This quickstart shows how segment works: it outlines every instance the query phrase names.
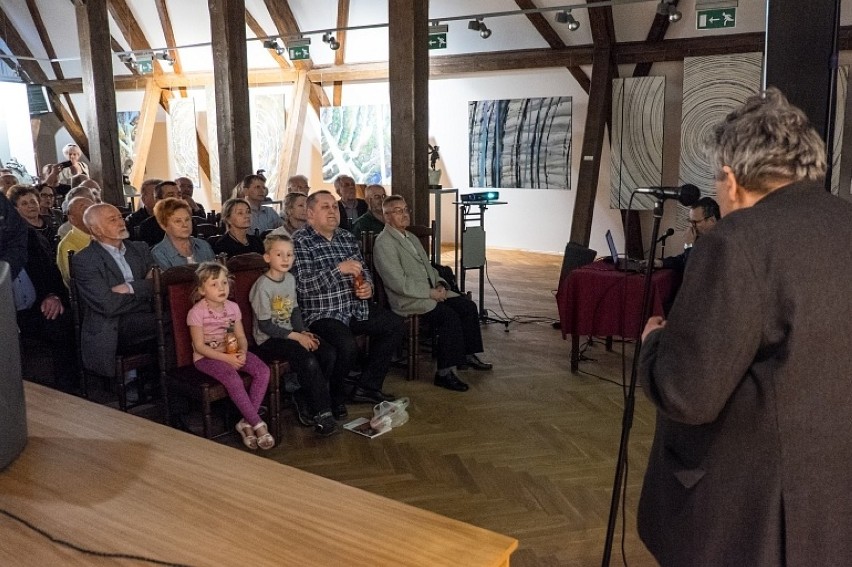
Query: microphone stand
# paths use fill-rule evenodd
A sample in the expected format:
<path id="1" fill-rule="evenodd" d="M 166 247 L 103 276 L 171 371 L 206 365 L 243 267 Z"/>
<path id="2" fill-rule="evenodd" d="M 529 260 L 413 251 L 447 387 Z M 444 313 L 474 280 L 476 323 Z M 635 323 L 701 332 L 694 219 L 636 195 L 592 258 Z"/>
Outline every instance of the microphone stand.
<path id="1" fill-rule="evenodd" d="M 635 392 L 637 380 L 639 357 L 641 349 L 641 332 L 650 315 L 651 309 L 651 278 L 653 271 L 653 260 L 646 263 L 642 312 L 640 322 L 640 336 L 636 338 L 630 379 L 623 414 L 621 436 L 613 486 L 612 496 L 602 563 L 602 567 L 609 567 L 620 498 L 624 481 L 628 442 L 633 421 L 635 402 Z M 654 258 L 661 220 L 663 215 L 663 199 L 658 198 L 654 205 L 653 214 L 654 219 L 649 257 Z"/>

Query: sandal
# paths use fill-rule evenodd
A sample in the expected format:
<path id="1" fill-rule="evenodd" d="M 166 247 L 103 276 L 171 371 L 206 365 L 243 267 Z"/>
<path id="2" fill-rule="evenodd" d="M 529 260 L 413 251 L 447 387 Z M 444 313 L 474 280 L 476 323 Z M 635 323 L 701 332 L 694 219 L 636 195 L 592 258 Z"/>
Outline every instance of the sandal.
<path id="1" fill-rule="evenodd" d="M 236 423 L 236 431 L 241 435 L 244 445 L 251 450 L 256 450 L 258 447 L 258 439 L 255 435 L 252 426 L 243 419 Z"/>
<path id="2" fill-rule="evenodd" d="M 267 424 L 262 421 L 257 425 L 252 427 L 255 433 L 262 428 L 267 428 L 267 432 L 263 434 L 256 437 L 257 447 L 266 450 L 272 449 L 275 445 L 275 441 L 272 435 L 268 431 Z"/>

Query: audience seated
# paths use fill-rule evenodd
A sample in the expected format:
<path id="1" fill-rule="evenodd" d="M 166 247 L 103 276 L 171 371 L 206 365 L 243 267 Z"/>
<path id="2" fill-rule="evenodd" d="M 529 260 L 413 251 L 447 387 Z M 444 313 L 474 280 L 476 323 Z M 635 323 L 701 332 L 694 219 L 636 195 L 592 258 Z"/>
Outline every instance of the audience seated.
<path id="1" fill-rule="evenodd" d="M 367 186 L 365 190 L 365 195 L 366 201 L 369 207 L 368 211 L 356 219 L 352 227 L 352 231 L 356 238 L 360 238 L 362 232 L 370 232 L 377 234 L 383 230 L 385 225 L 382 203 L 386 196 L 385 188 L 380 185 L 375 184 Z"/>
<path id="2" fill-rule="evenodd" d="M 287 194 L 294 193 L 300 193 L 307 196 L 310 190 L 309 182 L 306 176 L 299 174 L 290 177 L 287 181 L 287 185 L 286 190 Z"/>
<path id="3" fill-rule="evenodd" d="M 153 247 L 162 241 L 165 235 L 165 232 L 155 215 L 152 216 L 142 221 L 138 227 L 138 240 L 144 241 L 151 247 Z M 180 191 L 177 185 L 173 181 L 165 180 L 158 183 L 155 188 L 155 198 L 157 202 L 167 198 L 175 198 L 180 199 Z"/>
<path id="4" fill-rule="evenodd" d="M 59 209 L 55 208 L 55 193 L 53 187 L 42 183 L 35 186 L 39 194 L 40 215 L 49 219 L 51 226 L 56 230 L 63 222 L 63 212 Z"/>
<path id="5" fill-rule="evenodd" d="M 154 208 L 154 218 L 164 231 L 164 237 L 151 251 L 152 256 L 161 269 L 165 270 L 171 267 L 190 264 L 199 264 L 205 261 L 213 261 L 215 257 L 213 250 L 205 240 L 192 237 L 192 219 L 190 205 L 181 199 L 169 197 L 158 201 Z"/>
<path id="6" fill-rule="evenodd" d="M 93 201 L 94 203 L 98 202 L 89 187 L 79 186 L 68 191 L 64 201 L 63 202 L 63 206 L 66 210 L 66 215 L 71 200 L 77 197 L 84 197 Z M 64 238 L 71 230 L 72 226 L 67 219 L 63 224 L 59 226 L 57 233 L 60 238 Z"/>
<path id="7" fill-rule="evenodd" d="M 283 225 L 283 221 L 275 210 L 270 207 L 264 206 L 268 193 L 265 182 L 265 178 L 258 175 L 249 175 L 244 178 L 242 182 L 242 197 L 248 202 L 251 208 L 251 221 L 249 232 L 260 234 Z"/>
<path id="8" fill-rule="evenodd" d="M 352 234 L 340 228 L 340 212 L 333 195 L 327 191 L 317 191 L 307 198 L 308 214 L 307 226 L 293 234 L 296 260 L 292 270 L 296 279 L 299 304 L 306 327 L 337 350 L 337 359 L 334 372 L 330 378 L 332 403 L 334 408 L 343 403 L 346 393 L 337 388 L 353 367 L 359 351 L 353 336 L 363 334 L 370 336 L 369 358 L 349 399 L 357 403 L 378 403 L 395 398 L 381 391 L 394 354 L 401 344 L 404 332 L 404 319 L 369 301 L 374 292 L 371 273 L 367 270 L 356 240 Z"/>
<path id="9" fill-rule="evenodd" d="M 57 247 L 56 262 L 66 286 L 70 284 L 70 276 L 68 260 L 68 255 L 70 251 L 78 252 L 91 243 L 91 236 L 88 229 L 83 221 L 83 217 L 86 209 L 95 204 L 93 200 L 84 196 L 79 196 L 71 199 L 68 209 L 68 221 L 73 228 L 64 236 Z"/>
<path id="10" fill-rule="evenodd" d="M 8 197 L 15 207 L 20 215 L 28 224 L 30 228 L 38 232 L 43 236 L 51 251 L 55 250 L 56 227 L 51 224 L 51 218 L 40 215 L 39 194 L 35 187 L 31 185 L 22 185 L 18 184 L 9 189 L 8 193 Z"/>
<path id="11" fill-rule="evenodd" d="M 264 254 L 264 246 L 261 237 L 248 233 L 251 222 L 251 205 L 244 199 L 235 198 L 227 200 L 223 205 L 222 212 L 222 220 L 228 231 L 212 242 L 212 249 L 216 255 L 224 253 L 229 258 L 236 255 L 254 252 Z"/>
<path id="12" fill-rule="evenodd" d="M 139 190 L 142 206 L 126 218 L 126 226 L 132 237 L 134 230 L 145 220 L 153 216 L 153 210 L 157 200 L 156 193 L 156 188 L 163 180 L 154 178 L 144 180 Z"/>
<path id="13" fill-rule="evenodd" d="M 27 224 L 18 213 L 14 206 L 3 193 L 0 193 L 0 260 L 9 263 L 12 278 L 17 278 L 21 270 L 27 261 Z"/>
<path id="14" fill-rule="evenodd" d="M 356 187 L 354 179 L 350 176 L 346 175 L 339 175 L 334 182 L 335 189 L 340 198 L 338 203 L 340 218 L 340 228 L 351 232 L 354 221 L 361 216 L 368 212 L 369 208 L 367 202 L 356 197 Z"/>
<path id="15" fill-rule="evenodd" d="M 483 349 L 478 310 L 475 304 L 465 296 L 459 295 L 449 289 L 449 284 L 439 276 L 418 238 L 406 230 L 410 224 L 410 214 L 405 201 L 401 196 L 393 195 L 386 198 L 383 205 L 386 227 L 376 238 L 373 249 L 375 267 L 382 279 L 392 310 L 400 316 L 419 315 L 433 326 L 438 336 L 437 346 L 438 370 L 434 379 L 435 385 L 457 391 L 465 391 L 469 388 L 456 374 L 457 368 L 470 367 L 479 370 L 491 370 L 492 364 L 481 361 L 477 356 Z"/>
<path id="16" fill-rule="evenodd" d="M 284 220 L 284 225 L 272 231 L 275 234 L 282 234 L 292 236 L 298 230 L 304 227 L 307 221 L 307 196 L 297 192 L 289 193 L 285 196 L 283 216 Z"/>
<path id="17" fill-rule="evenodd" d="M 18 179 L 13 173 L 8 173 L 0 175 L 0 193 L 6 195 L 9 189 L 13 186 L 18 184 Z"/>
<path id="18" fill-rule="evenodd" d="M 85 368 L 104 376 L 112 376 L 115 371 L 115 356 L 118 347 L 142 343 L 157 338 L 157 327 L 152 303 L 153 295 L 153 284 L 150 278 L 154 261 L 146 244 L 127 240 L 129 235 L 120 211 L 110 204 L 94 204 L 84 212 L 84 221 L 93 238 L 92 243 L 73 257 L 72 263 L 83 312 L 80 347 Z"/>
<path id="19" fill-rule="evenodd" d="M 18 281 L 16 309 L 18 326 L 23 336 L 41 339 L 49 343 L 53 363 L 54 381 L 57 388 L 67 392 L 75 392 L 77 383 L 76 354 L 73 336 L 73 323 L 68 310 L 68 296 L 59 271 L 54 261 L 55 254 L 51 242 L 35 223 L 39 218 L 38 193 L 33 186 L 16 185 L 9 190 L 10 200 L 27 224 L 27 259 Z"/>
<path id="20" fill-rule="evenodd" d="M 174 180 L 180 191 L 180 197 L 189 204 L 193 217 L 197 217 L 202 219 L 206 219 L 206 213 L 204 207 L 193 199 L 194 187 L 193 181 L 187 177 L 179 177 Z"/>

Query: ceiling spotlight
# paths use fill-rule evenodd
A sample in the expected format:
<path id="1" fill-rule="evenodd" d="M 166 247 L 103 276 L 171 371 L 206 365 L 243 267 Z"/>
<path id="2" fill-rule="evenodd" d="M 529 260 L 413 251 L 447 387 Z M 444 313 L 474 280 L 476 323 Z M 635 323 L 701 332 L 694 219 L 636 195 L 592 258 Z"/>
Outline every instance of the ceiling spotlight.
<path id="1" fill-rule="evenodd" d="M 161 60 L 171 65 L 175 64 L 174 63 L 174 58 L 170 55 L 168 51 L 165 50 L 161 52 L 156 52 L 154 55 L 154 59 Z"/>
<path id="2" fill-rule="evenodd" d="M 469 21 L 468 25 L 468 29 L 476 31 L 479 31 L 480 36 L 484 39 L 488 39 L 492 34 L 492 32 L 480 18 Z"/>
<path id="3" fill-rule="evenodd" d="M 555 21 L 563 24 L 567 24 L 570 31 L 576 31 L 580 27 L 580 23 L 571 15 L 571 9 L 557 12 L 555 16 Z"/>
<path id="4" fill-rule="evenodd" d="M 322 41 L 328 44 L 329 48 L 334 51 L 338 50 L 340 48 L 340 44 L 334 37 L 330 32 L 325 32 L 322 37 Z"/>
<path id="5" fill-rule="evenodd" d="M 673 23 L 678 21 L 682 18 L 682 14 L 675 6 L 670 4 L 668 8 L 668 17 L 669 21 Z"/>
<path id="6" fill-rule="evenodd" d="M 661 0 L 656 9 L 657 14 L 668 17 L 669 21 L 673 23 L 679 21 L 682 17 L 681 13 L 672 2 L 671 0 Z"/>
<path id="7" fill-rule="evenodd" d="M 267 39 L 263 41 L 263 47 L 267 49 L 274 50 L 278 55 L 282 55 L 286 51 L 284 47 L 280 45 L 277 38 L 272 39 Z"/>

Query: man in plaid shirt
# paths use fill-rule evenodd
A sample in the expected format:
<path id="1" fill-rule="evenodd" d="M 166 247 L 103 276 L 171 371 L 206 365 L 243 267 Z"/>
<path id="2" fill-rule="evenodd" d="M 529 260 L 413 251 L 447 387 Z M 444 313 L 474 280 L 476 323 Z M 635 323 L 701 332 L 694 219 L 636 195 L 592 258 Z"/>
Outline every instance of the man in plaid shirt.
<path id="1" fill-rule="evenodd" d="M 333 346 L 338 353 L 333 376 L 329 377 L 334 415 L 338 418 L 344 417 L 346 413 L 343 383 L 355 363 L 358 353 L 355 335 L 367 334 L 370 338 L 369 360 L 349 400 L 356 403 L 377 403 L 395 398 L 382 392 L 382 385 L 394 355 L 401 344 L 404 332 L 404 319 L 370 301 L 373 294 L 372 276 L 366 266 L 356 240 L 352 234 L 340 228 L 340 212 L 334 196 L 329 191 L 318 191 L 308 197 L 307 225 L 294 233 L 295 262 L 292 271 L 296 279 L 299 304 L 305 323 L 311 331 Z"/>

